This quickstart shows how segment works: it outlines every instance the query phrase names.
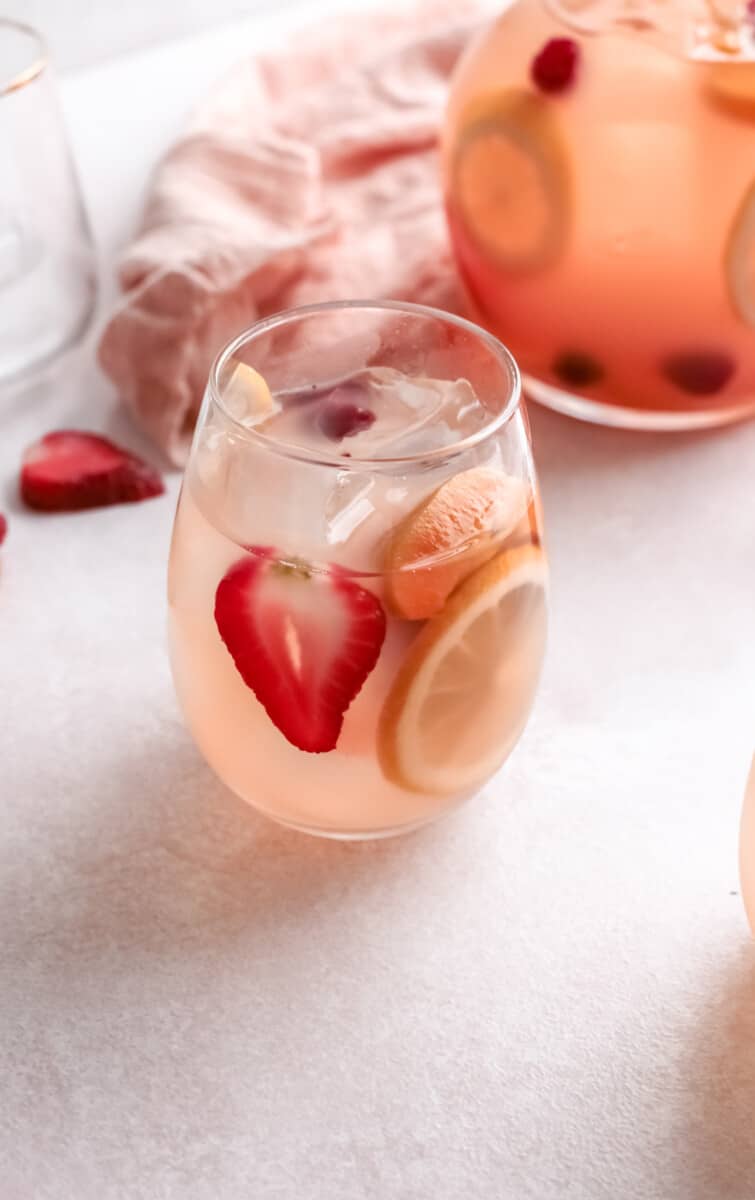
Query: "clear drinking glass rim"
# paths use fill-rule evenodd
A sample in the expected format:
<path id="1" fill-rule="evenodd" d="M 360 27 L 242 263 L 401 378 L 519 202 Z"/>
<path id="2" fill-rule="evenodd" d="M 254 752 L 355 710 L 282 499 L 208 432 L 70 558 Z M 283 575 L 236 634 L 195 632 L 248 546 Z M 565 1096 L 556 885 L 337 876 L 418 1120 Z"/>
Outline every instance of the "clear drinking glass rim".
<path id="1" fill-rule="evenodd" d="M 40 33 L 32 26 L 24 22 L 0 16 L 0 31 L 4 28 L 19 32 L 29 37 L 35 43 L 36 53 L 25 67 L 6 78 L 0 77 L 0 98 L 19 90 L 40 76 L 48 65 L 49 59 L 49 53 L 46 41 Z"/>
<path id="2" fill-rule="evenodd" d="M 522 391 L 519 368 L 509 349 L 493 335 L 467 319 L 434 307 L 408 302 L 388 300 L 337 300 L 302 306 L 280 311 L 256 322 L 225 345 L 216 357 L 210 369 L 208 387 L 212 402 L 236 433 L 247 440 L 284 457 L 312 464 L 350 470 L 366 468 L 376 471 L 447 460 L 483 443 L 506 425 L 519 409 Z M 280 440 L 244 424 L 231 414 L 223 402 L 219 381 L 221 372 L 227 363 L 244 345 L 264 334 L 295 319 L 323 313 L 351 309 L 365 309 L 375 311 L 392 311 L 437 320 L 466 330 L 488 346 L 508 377 L 510 386 L 510 394 L 504 407 L 479 429 L 452 445 L 436 447 L 427 451 L 399 457 L 362 457 L 352 454 L 326 454 Z"/>

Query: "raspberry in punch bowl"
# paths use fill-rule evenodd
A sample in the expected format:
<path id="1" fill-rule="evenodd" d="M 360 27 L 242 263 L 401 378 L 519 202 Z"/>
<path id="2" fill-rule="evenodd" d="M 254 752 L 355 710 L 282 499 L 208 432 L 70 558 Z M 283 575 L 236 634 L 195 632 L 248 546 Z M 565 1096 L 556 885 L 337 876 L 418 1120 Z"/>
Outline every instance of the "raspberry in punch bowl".
<path id="1" fill-rule="evenodd" d="M 169 573 L 171 659 L 177 692 L 191 732 L 208 763 L 232 790 L 267 816 L 307 832 L 342 838 L 386 836 L 422 825 L 475 793 L 504 762 L 519 738 L 534 700 L 544 649 L 546 626 L 546 570 L 531 449 L 519 403 L 519 375 L 509 353 L 493 338 L 465 321 L 410 304 L 343 303 L 298 310 L 263 321 L 222 351 L 211 374 L 177 511 Z"/>

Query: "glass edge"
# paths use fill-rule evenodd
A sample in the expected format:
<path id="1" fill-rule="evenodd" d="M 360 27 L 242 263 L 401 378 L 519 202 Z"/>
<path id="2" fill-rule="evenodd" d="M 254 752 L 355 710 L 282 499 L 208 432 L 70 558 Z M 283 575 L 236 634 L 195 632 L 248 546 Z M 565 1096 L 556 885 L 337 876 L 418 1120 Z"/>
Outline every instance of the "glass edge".
<path id="1" fill-rule="evenodd" d="M 41 75 L 49 65 L 50 59 L 48 47 L 43 35 L 36 29 L 27 23 L 0 15 L 0 32 L 4 29 L 10 29 L 31 38 L 35 45 L 35 53 L 27 66 L 6 78 L 0 77 L 0 98 L 10 95 L 26 87 Z"/>
<path id="2" fill-rule="evenodd" d="M 224 345 L 213 361 L 209 373 L 206 397 L 232 429 L 244 440 L 286 458 L 318 466 L 349 470 L 387 471 L 447 461 L 485 443 L 508 424 L 520 409 L 522 397 L 521 373 L 515 359 L 506 346 L 492 334 L 465 318 L 431 306 L 399 301 L 350 300 L 346 301 L 330 301 L 283 310 L 258 321 Z M 287 323 L 294 318 L 349 309 L 402 312 L 410 315 L 430 318 L 455 325 L 466 330 L 488 346 L 509 377 L 510 394 L 504 407 L 489 423 L 452 446 L 437 447 L 430 451 L 407 456 L 374 458 L 345 456 L 341 454 L 325 455 L 274 439 L 243 424 L 229 412 L 223 401 L 219 384 L 219 376 L 228 360 L 249 341 Z"/>

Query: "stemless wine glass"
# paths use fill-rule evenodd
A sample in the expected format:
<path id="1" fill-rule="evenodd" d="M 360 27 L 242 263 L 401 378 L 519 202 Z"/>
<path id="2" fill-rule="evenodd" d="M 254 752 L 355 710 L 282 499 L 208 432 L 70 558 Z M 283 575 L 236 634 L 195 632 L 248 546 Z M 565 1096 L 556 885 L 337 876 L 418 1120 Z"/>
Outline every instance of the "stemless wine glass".
<path id="1" fill-rule="evenodd" d="M 303 308 L 264 319 L 225 348 L 212 367 L 178 507 L 169 568 L 170 644 L 175 686 L 190 728 L 208 763 L 235 793 L 272 818 L 306 832 L 341 838 L 382 837 L 421 826 L 476 792 L 509 756 L 528 718 L 539 678 L 546 633 L 546 570 L 534 470 L 515 361 L 496 339 L 461 318 L 407 303 L 343 302 Z"/>
<path id="2" fill-rule="evenodd" d="M 32 28 L 10 20 L 0 19 L 0 383 L 14 379 L 72 344 L 84 333 L 93 312 L 96 293 L 96 273 L 93 246 L 44 42 Z"/>

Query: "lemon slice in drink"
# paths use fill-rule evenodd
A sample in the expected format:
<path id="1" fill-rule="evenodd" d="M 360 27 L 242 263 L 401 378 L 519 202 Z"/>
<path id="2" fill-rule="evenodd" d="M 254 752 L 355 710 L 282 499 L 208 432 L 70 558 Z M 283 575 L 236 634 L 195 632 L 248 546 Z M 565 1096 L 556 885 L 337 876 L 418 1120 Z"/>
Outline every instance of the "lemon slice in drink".
<path id="1" fill-rule="evenodd" d="M 512 271 L 532 270 L 543 266 L 556 257 L 563 243 L 570 211 L 570 170 L 558 121 L 548 100 L 524 89 L 509 89 L 473 103 L 463 116 L 459 141 L 451 168 L 451 199 L 470 237 L 501 266 Z"/>
<path id="2" fill-rule="evenodd" d="M 725 268 L 730 297 L 736 312 L 748 325 L 755 326 L 755 181 L 749 188 L 736 214 L 725 249 Z"/>
<path id="3" fill-rule="evenodd" d="M 408 790 L 444 795 L 464 795 L 487 780 L 508 756 L 523 729 L 533 701 L 541 667 L 546 627 L 546 565 L 542 551 L 533 544 L 503 551 L 469 576 L 448 599 L 442 611 L 425 625 L 411 645 L 381 712 L 378 734 L 378 755 L 385 776 Z"/>
<path id="4" fill-rule="evenodd" d="M 238 363 L 223 391 L 223 401 L 227 410 L 236 419 L 249 428 L 272 415 L 280 407 L 273 398 L 267 383 L 261 374 L 246 363 Z"/>

